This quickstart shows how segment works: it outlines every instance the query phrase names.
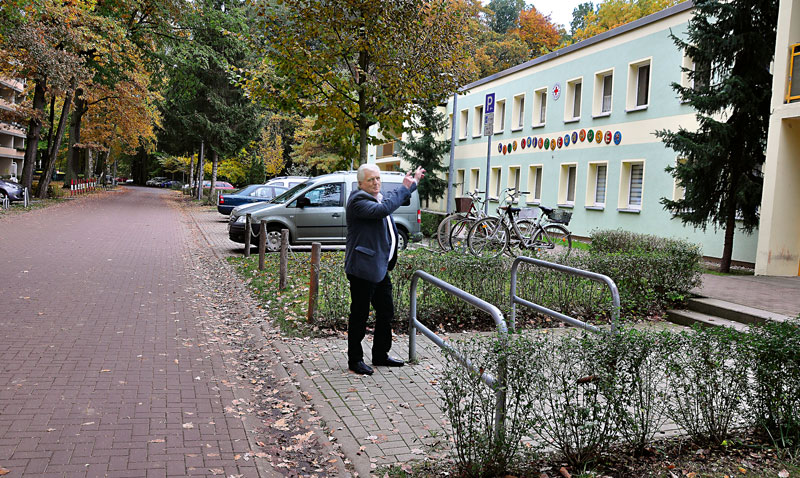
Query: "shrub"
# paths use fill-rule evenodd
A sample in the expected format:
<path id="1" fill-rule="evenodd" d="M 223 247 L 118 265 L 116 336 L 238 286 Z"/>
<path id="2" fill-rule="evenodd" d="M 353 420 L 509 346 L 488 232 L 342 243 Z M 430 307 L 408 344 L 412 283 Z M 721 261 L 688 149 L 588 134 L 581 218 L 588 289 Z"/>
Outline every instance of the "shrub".
<path id="1" fill-rule="evenodd" d="M 667 357 L 668 367 L 667 384 L 669 400 L 667 409 L 669 416 L 697 442 L 719 444 L 727 437 L 735 420 L 740 417 L 748 384 L 746 362 L 741 346 L 743 338 L 740 332 L 726 327 L 713 327 L 676 334 L 670 346 L 671 352 Z"/>
<path id="2" fill-rule="evenodd" d="M 441 222 L 444 218 L 445 214 L 438 213 L 426 211 L 422 211 L 421 216 L 421 231 L 425 237 L 435 237 L 437 232 L 438 227 Z"/>
<path id="3" fill-rule="evenodd" d="M 748 397 L 750 417 L 753 424 L 769 435 L 778 447 L 800 447 L 800 322 L 796 321 L 781 323 L 771 322 L 767 324 L 751 327 L 747 337 L 746 348 L 753 379 Z"/>

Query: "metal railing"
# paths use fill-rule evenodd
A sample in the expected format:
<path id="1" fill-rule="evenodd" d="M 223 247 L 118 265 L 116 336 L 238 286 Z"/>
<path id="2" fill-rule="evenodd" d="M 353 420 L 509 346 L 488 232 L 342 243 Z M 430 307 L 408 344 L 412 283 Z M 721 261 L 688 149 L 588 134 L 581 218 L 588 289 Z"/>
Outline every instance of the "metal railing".
<path id="1" fill-rule="evenodd" d="M 548 308 L 528 301 L 516 295 L 517 287 L 517 271 L 521 263 L 526 263 L 586 278 L 607 285 L 612 295 L 612 314 L 611 329 L 612 333 L 616 333 L 619 319 L 620 303 L 618 288 L 612 279 L 604 275 L 538 259 L 521 256 L 516 258 L 512 265 L 511 272 L 510 297 L 511 304 L 510 325 L 511 330 L 515 331 L 516 304 L 520 304 L 561 321 L 580 328 L 594 332 L 602 332 L 600 328 Z"/>
<path id="2" fill-rule="evenodd" d="M 417 306 L 416 295 L 417 285 L 420 279 L 458 298 L 491 315 L 501 336 L 508 334 L 508 328 L 501 311 L 495 306 L 421 270 L 416 270 L 412 277 L 410 287 L 409 336 L 409 362 L 416 361 L 416 330 L 418 330 L 438 346 L 454 357 L 463 366 L 478 374 L 483 382 L 494 390 L 496 396 L 494 431 L 496 436 L 500 433 L 505 417 L 506 402 L 505 383 L 505 371 L 501 368 L 496 378 L 487 372 L 483 372 L 474 365 L 458 351 L 448 344 L 440 337 L 417 320 Z"/>

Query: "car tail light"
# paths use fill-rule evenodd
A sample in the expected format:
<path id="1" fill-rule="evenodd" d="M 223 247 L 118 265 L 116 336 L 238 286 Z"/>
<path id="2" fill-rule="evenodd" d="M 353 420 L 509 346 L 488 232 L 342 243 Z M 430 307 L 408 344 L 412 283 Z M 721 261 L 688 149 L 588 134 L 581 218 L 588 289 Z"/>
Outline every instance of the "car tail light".
<path id="1" fill-rule="evenodd" d="M 417 223 L 420 224 L 421 224 L 422 220 L 421 213 L 421 209 L 418 209 L 417 212 Z"/>
<path id="2" fill-rule="evenodd" d="M 224 204 L 224 196 L 221 196 L 220 194 L 219 199 L 219 204 Z"/>

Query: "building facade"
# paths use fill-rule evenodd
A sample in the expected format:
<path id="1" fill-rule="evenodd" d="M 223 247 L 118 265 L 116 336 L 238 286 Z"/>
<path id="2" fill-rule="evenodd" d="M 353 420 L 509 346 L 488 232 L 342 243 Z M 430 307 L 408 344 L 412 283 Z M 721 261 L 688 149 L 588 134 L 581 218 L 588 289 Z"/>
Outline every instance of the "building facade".
<path id="1" fill-rule="evenodd" d="M 0 122 L 0 177 L 10 177 L 16 181 L 21 177 L 23 165 L 26 134 L 24 128 L 14 124 Z M 0 78 L 0 109 L 12 110 L 16 104 L 21 103 L 25 84 L 19 81 Z"/>
<path id="2" fill-rule="evenodd" d="M 516 187 L 531 193 L 521 197 L 522 206 L 542 205 L 572 210 L 571 229 L 574 235 L 588 237 L 596 229 L 619 229 L 687 240 L 701 245 L 704 256 L 721 257 L 725 231 L 709 228 L 705 231 L 681 224 L 660 202 L 662 198 L 676 199 L 684 193 L 665 169 L 680 160 L 676 152 L 666 147 L 654 133 L 659 130 L 696 129 L 695 111 L 680 100 L 671 83 L 688 84 L 689 80 L 682 68 L 693 68 L 693 62 L 674 43 L 669 34 L 684 36 L 692 11 L 692 2 L 686 2 L 467 85 L 457 97 L 455 112 L 452 98 L 446 108 L 456 129 L 454 171 L 457 197 L 467 191 L 486 190 L 487 151 L 492 152 L 488 169 L 490 210 L 501 204 L 503 188 Z M 736 230 L 733 260 L 752 264 L 756 260 L 757 231 L 751 234 Z M 494 95 L 493 133 L 490 148 L 483 123 L 487 95 Z M 389 165 L 392 161 L 384 156 L 382 162 Z M 436 205 L 443 210 L 445 203 Z"/>

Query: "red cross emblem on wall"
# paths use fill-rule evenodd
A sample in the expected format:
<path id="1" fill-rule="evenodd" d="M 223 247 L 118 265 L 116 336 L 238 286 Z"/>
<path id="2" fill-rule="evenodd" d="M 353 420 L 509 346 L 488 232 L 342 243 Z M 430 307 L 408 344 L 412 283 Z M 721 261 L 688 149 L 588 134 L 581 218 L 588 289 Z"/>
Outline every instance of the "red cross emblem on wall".
<path id="1" fill-rule="evenodd" d="M 561 84 L 558 83 L 554 84 L 552 92 L 554 100 L 558 100 L 559 99 L 561 90 L 560 89 L 560 85 Z"/>

